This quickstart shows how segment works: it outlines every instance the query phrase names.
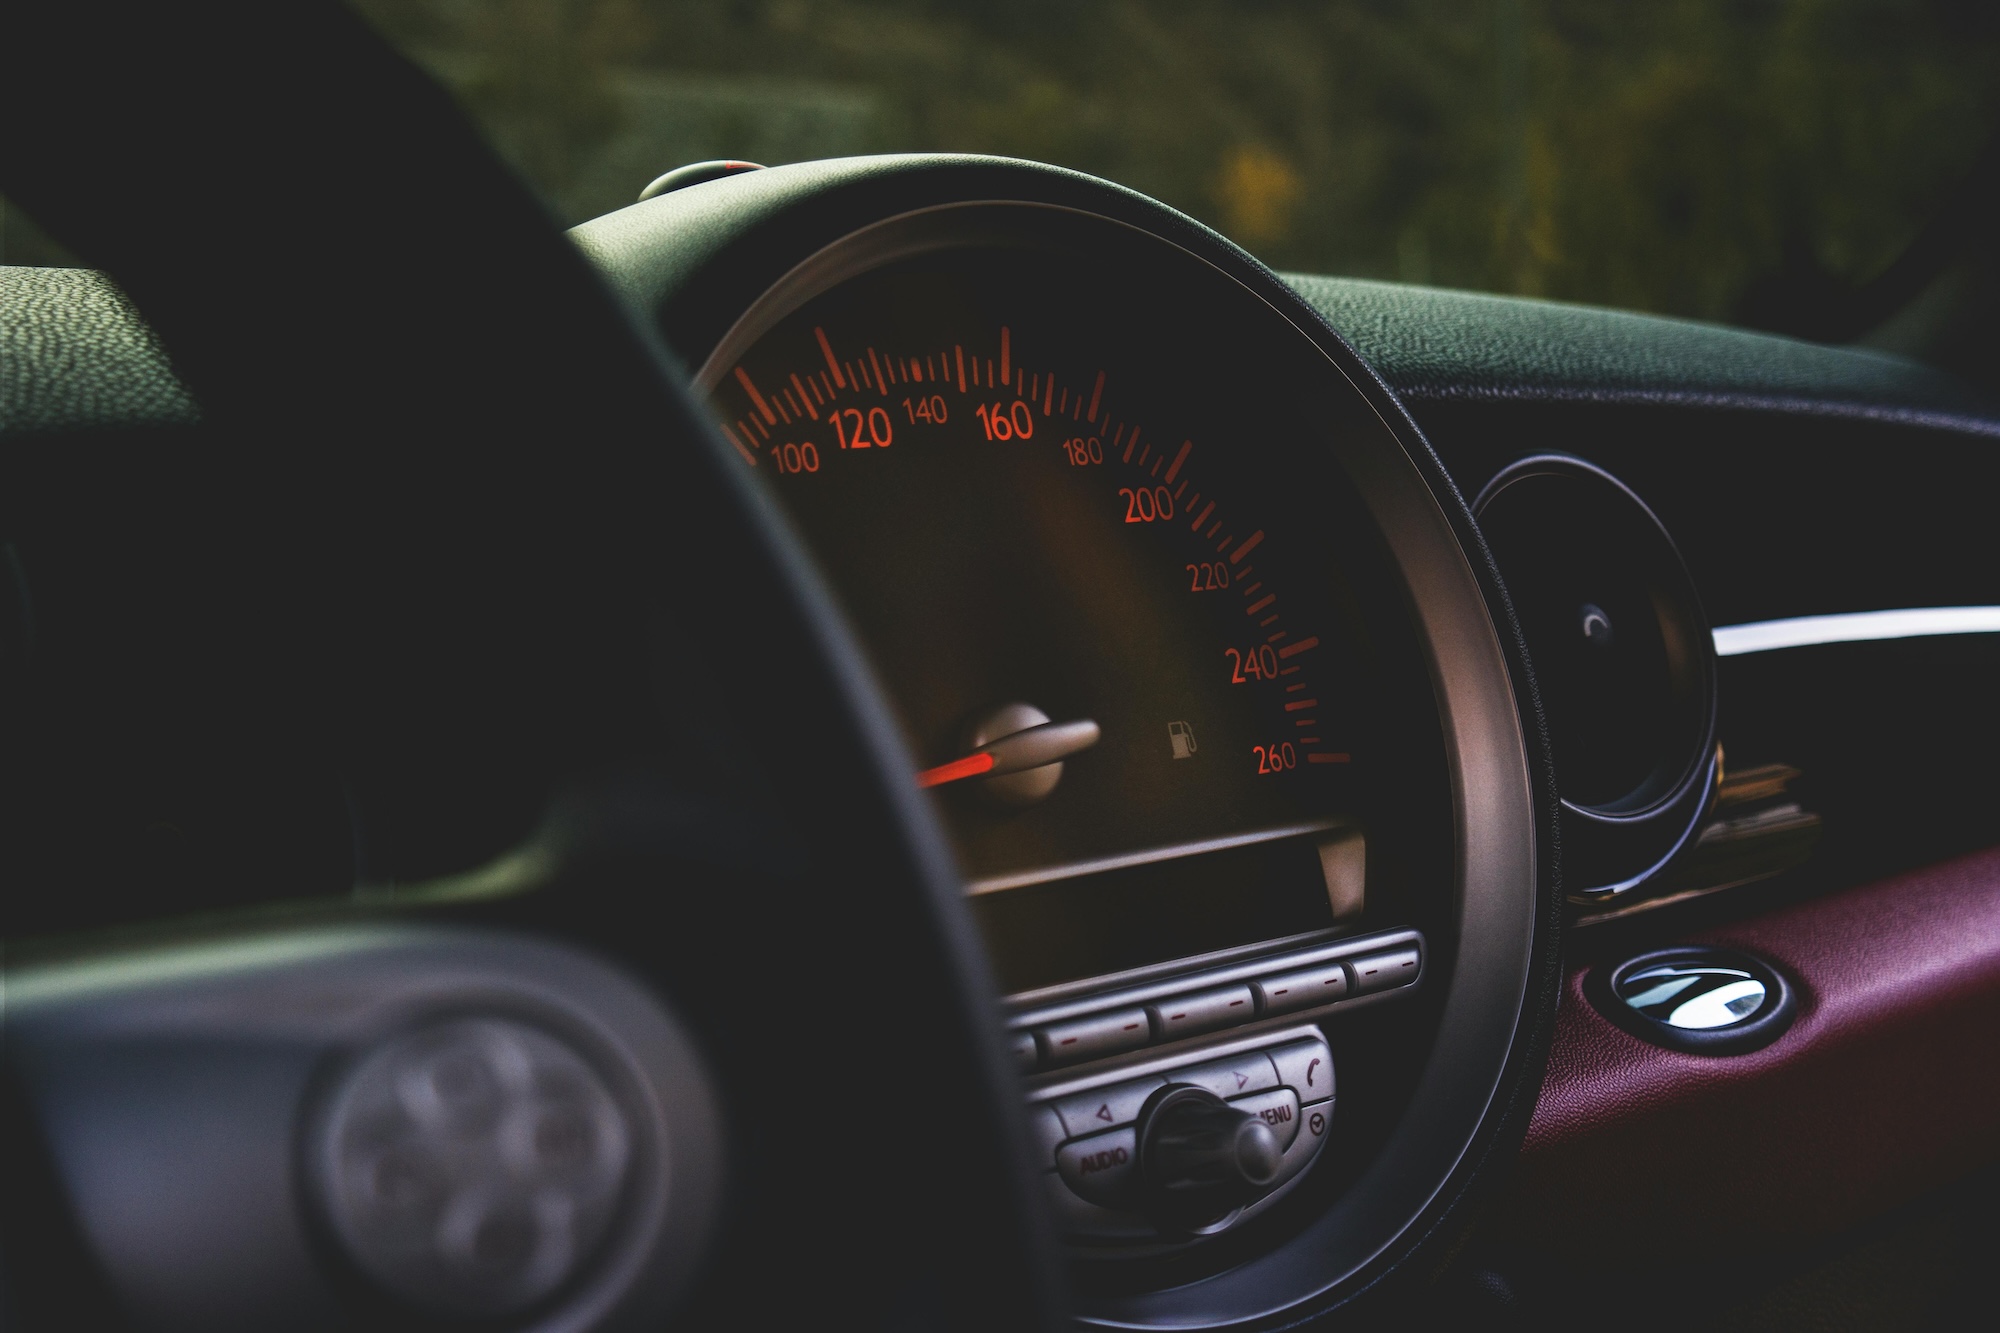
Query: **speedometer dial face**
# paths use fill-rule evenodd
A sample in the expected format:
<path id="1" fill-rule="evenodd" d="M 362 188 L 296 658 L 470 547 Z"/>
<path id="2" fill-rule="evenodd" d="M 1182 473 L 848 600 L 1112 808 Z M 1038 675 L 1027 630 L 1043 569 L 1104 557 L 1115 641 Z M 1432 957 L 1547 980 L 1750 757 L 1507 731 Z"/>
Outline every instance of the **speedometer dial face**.
<path id="1" fill-rule="evenodd" d="M 1236 919 L 1203 923 L 1203 942 L 1237 943 L 1330 924 L 1333 911 L 1313 846 L 1364 824 L 1361 796 L 1371 769 L 1369 666 L 1327 533 L 1347 516 L 1258 469 L 1254 438 L 1301 427 L 1270 408 L 1253 363 L 1184 331 L 1202 326 L 1191 312 L 1175 326 L 1134 308 L 1119 286 L 1073 257 L 994 247 L 931 252 L 881 264 L 806 299 L 705 371 L 716 413 L 742 462 L 779 495 L 847 608 L 904 723 L 922 784 L 933 789 L 975 895 L 1000 895 L 1233 848 L 1245 855 L 1216 873 L 1259 880 L 1235 886 Z M 1156 878 L 1131 904 L 1201 915 L 1196 898 Z M 1250 854 L 1283 844 L 1304 852 L 1308 883 L 1271 887 L 1298 867 Z M 1068 967 L 1127 965 L 1175 952 L 1166 941 Z M 1118 937 L 1118 897 L 1101 893 L 1093 933 Z M 1035 917 L 1037 931 L 1082 920 L 1074 902 Z"/>

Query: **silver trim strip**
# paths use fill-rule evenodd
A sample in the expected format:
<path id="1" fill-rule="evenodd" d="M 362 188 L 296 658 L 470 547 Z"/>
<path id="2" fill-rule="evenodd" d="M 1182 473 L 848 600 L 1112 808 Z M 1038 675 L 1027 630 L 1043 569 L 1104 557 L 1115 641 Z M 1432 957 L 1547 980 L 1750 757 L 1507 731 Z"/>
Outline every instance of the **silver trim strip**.
<path id="1" fill-rule="evenodd" d="M 1323 832 L 1346 826 L 1346 820 L 1330 818 L 1212 839 L 1158 847 L 1115 856 L 1043 867 L 1017 873 L 970 880 L 964 891 L 970 897 L 1071 878 Z"/>
<path id="2" fill-rule="evenodd" d="M 1963 606 L 1887 610 L 1802 617 L 1719 627 L 1712 630 L 1717 657 L 1728 657 L 1797 647 L 1933 636 L 2000 633 L 2000 606 Z"/>

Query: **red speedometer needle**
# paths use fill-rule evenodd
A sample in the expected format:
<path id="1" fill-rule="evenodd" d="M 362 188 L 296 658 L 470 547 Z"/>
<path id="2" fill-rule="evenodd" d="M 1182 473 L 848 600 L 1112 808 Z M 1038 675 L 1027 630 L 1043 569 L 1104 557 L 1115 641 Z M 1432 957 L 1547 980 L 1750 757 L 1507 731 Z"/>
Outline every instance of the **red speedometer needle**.
<path id="1" fill-rule="evenodd" d="M 974 777 L 1001 776 L 1054 764 L 1097 743 L 1101 734 L 1098 724 L 1089 719 L 1041 724 L 999 738 L 958 759 L 920 772 L 916 777 L 920 788 L 934 787 Z"/>

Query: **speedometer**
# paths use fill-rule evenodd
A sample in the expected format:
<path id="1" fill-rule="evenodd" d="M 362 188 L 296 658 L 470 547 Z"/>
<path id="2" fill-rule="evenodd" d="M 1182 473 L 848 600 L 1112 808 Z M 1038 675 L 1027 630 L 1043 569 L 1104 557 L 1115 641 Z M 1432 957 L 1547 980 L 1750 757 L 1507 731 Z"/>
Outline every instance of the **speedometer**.
<path id="1" fill-rule="evenodd" d="M 1531 689 L 1498 585 L 1462 502 L 1393 395 L 1287 285 L 1185 217 L 1074 173 L 985 159 L 883 159 L 782 166 L 669 193 L 582 230 L 578 238 L 690 361 L 719 430 L 707 457 L 791 528 L 785 565 L 831 594 L 876 678 L 841 683 L 901 726 L 901 799 L 957 852 L 959 901 L 930 903 L 947 929 L 963 910 L 990 964 L 1041 1190 L 1089 1318 L 1128 1328 L 1279 1318 L 1358 1284 L 1402 1236 L 1431 1235 L 1494 1117 L 1537 1064 L 1521 1036 L 1534 975 L 1537 1023 L 1553 1012 L 1555 973 L 1536 926 L 1559 901 L 1537 860 L 1531 760 L 1514 689 Z M 842 743 L 793 698 L 767 700 L 789 729 L 784 772 L 729 771 L 773 801 L 812 800 L 820 748 Z M 903 1039 L 893 1002 L 880 1014 L 826 1013 L 893 1060 Z M 826 904 L 865 906 L 889 886 L 827 878 Z M 912 957 L 897 1003 L 939 1002 L 925 959 Z"/>
<path id="2" fill-rule="evenodd" d="M 1058 247 L 987 244 L 928 245 L 906 233 L 802 271 L 723 345 L 702 374 L 722 427 L 742 462 L 779 495 L 845 604 L 905 725 L 920 784 L 936 794 L 1006 981 L 1029 987 L 1327 927 L 1359 915 L 1367 898 L 1375 724 L 1389 705 L 1341 554 L 1365 529 L 1356 504 L 1317 474 L 1261 475 L 1259 448 L 1338 426 L 1292 410 L 1284 366 L 1179 334 L 1145 289 Z"/>

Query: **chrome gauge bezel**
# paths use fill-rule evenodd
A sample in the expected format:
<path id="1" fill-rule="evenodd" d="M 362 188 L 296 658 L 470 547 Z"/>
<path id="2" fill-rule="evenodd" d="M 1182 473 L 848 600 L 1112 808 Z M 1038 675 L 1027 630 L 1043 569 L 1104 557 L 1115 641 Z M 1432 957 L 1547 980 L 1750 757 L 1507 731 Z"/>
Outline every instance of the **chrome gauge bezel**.
<path id="1" fill-rule="evenodd" d="M 1226 1269 L 1171 1288 L 1084 1296 L 1078 1313 L 1090 1322 L 1123 1327 L 1210 1327 L 1325 1308 L 1401 1257 L 1460 1196 L 1493 1140 L 1495 1118 L 1517 1110 L 1495 1099 L 1539 1053 L 1525 1048 L 1527 1005 L 1540 1003 L 1538 930 L 1554 930 L 1537 848 L 1539 742 L 1524 729 L 1516 674 L 1501 635 L 1513 634 L 1461 502 L 1430 458 L 1419 464 L 1422 440 L 1352 353 L 1249 259 L 1177 215 L 1101 184 L 1043 168 L 917 159 L 908 170 L 934 173 L 915 194 L 949 195 L 954 170 L 963 170 L 967 195 L 893 209 L 802 254 L 736 316 L 702 359 L 696 382 L 706 390 L 765 332 L 801 304 L 854 276 L 908 255 L 1057 234 L 1107 263 L 1131 263 L 1139 252 L 1231 302 L 1229 318 L 1270 322 L 1263 335 L 1298 339 L 1324 366 L 1328 391 L 1357 395 L 1380 429 L 1350 431 L 1328 442 L 1336 462 L 1351 478 L 1390 551 L 1439 706 L 1452 808 L 1456 949 L 1432 984 L 1442 986 L 1436 1032 L 1408 1108 L 1371 1165 L 1324 1210 Z M 817 192 L 839 190 L 849 211 L 872 188 L 896 199 L 895 170 L 830 163 L 781 168 L 684 192 L 742 190 L 765 223 L 803 214 Z M 670 228 L 674 208 L 698 222 L 719 216 L 719 193 L 697 201 L 656 200 L 649 205 Z M 993 174 L 1048 182 L 1050 198 L 994 196 Z M 1094 190 L 1107 211 L 1077 205 Z M 1147 209 L 1159 225 L 1138 225 Z"/>

